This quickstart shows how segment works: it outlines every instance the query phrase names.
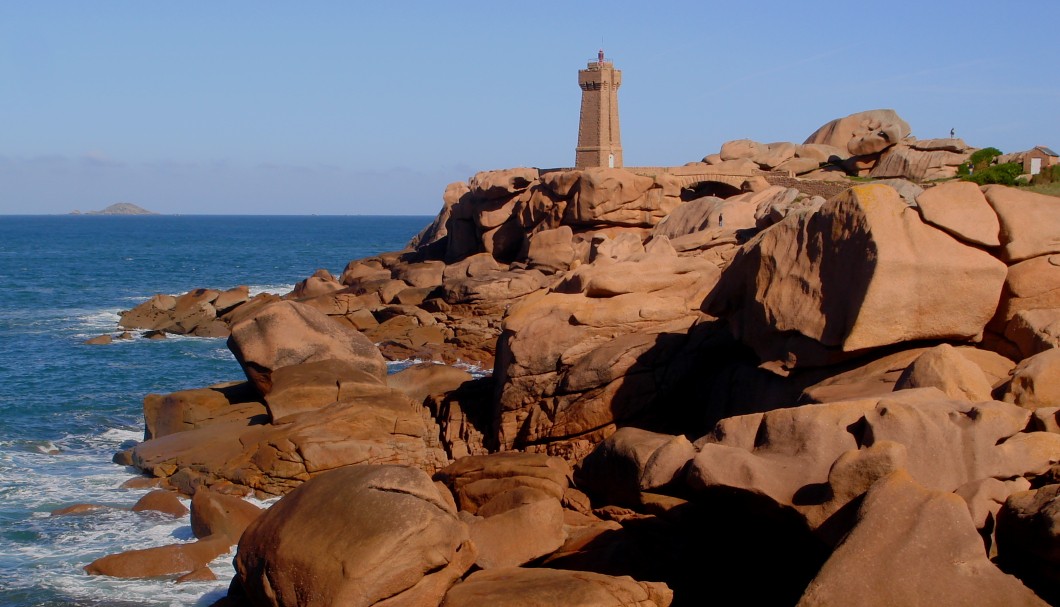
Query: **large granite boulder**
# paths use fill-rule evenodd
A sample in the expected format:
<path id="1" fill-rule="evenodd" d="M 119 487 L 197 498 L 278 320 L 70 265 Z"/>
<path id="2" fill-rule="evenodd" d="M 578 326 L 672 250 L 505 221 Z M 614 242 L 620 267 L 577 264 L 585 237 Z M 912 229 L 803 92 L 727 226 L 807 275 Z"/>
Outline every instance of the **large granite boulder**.
<path id="1" fill-rule="evenodd" d="M 723 199 L 711 196 L 695 199 L 680 205 L 651 231 L 652 238 L 666 237 L 672 247 L 678 251 L 688 251 L 724 245 L 734 245 L 747 238 L 743 235 L 754 231 L 759 225 L 761 216 L 772 212 L 783 213 L 782 209 L 790 205 L 799 193 L 796 189 L 773 186 L 757 192 L 748 192 Z"/>
<path id="2" fill-rule="evenodd" d="M 642 492 L 657 490 L 683 480 L 686 466 L 697 454 L 696 448 L 682 435 L 674 436 L 652 432 L 630 426 L 621 428 L 602 442 L 584 459 L 578 463 L 575 478 L 579 487 L 604 503 L 626 506 L 639 506 Z"/>
<path id="3" fill-rule="evenodd" d="M 1060 309 L 1060 254 L 1049 254 L 1028 259 L 1009 266 L 1001 301 L 994 321 L 1004 329 L 1003 323 L 1008 323 L 1021 311 Z"/>
<path id="4" fill-rule="evenodd" d="M 376 280 L 387 280 L 391 278 L 391 271 L 385 268 L 377 261 L 362 260 L 364 261 L 354 260 L 347 264 L 340 278 L 341 283 L 348 286 Z"/>
<path id="5" fill-rule="evenodd" d="M 436 473 L 435 479 L 445 484 L 452 492 L 478 552 L 476 563 L 482 569 L 493 569 L 520 565 L 551 553 L 566 541 L 564 512 L 561 502 L 567 491 L 571 470 L 563 460 L 541 454 L 513 452 L 501 452 L 490 455 L 464 457 Z"/>
<path id="6" fill-rule="evenodd" d="M 475 174 L 468 183 L 470 193 L 474 196 L 487 199 L 507 198 L 526 189 L 539 177 L 539 169 L 521 167 L 511 169 L 484 171 Z"/>
<path id="7" fill-rule="evenodd" d="M 249 287 L 245 285 L 241 285 L 227 290 L 220 293 L 212 303 L 216 310 L 219 316 L 225 315 L 250 300 Z"/>
<path id="8" fill-rule="evenodd" d="M 191 526 L 195 537 L 202 539 L 210 537 L 228 537 L 231 546 L 236 544 L 244 531 L 264 510 L 241 498 L 216 492 L 201 486 L 195 493 L 191 502 Z"/>
<path id="9" fill-rule="evenodd" d="M 751 158 L 762 152 L 765 147 L 764 145 L 749 139 L 741 139 L 724 142 L 719 151 L 720 161 L 726 161 L 744 158 Z"/>
<path id="10" fill-rule="evenodd" d="M 955 152 L 944 149 L 923 149 L 917 140 L 907 143 L 903 141 L 885 150 L 869 172 L 869 176 L 875 178 L 902 178 L 920 182 L 952 178 L 957 175 L 959 165 L 967 161 L 970 155 L 966 152 Z M 876 148 L 877 144 L 866 149 Z"/>
<path id="11" fill-rule="evenodd" d="M 695 257 L 678 257 L 673 250 L 657 247 L 651 252 L 631 256 L 625 260 L 612 263 L 585 264 L 570 272 L 553 290 L 558 293 L 573 294 L 582 294 L 591 299 L 609 298 L 636 293 L 684 299 L 686 309 L 694 309 L 702 301 L 708 291 L 717 281 L 721 273 L 714 263 Z"/>
<path id="12" fill-rule="evenodd" d="M 854 155 L 866 155 L 879 152 L 897 143 L 909 135 L 911 131 L 908 123 L 901 119 L 894 110 L 882 109 L 861 112 L 831 121 L 822 126 L 807 138 L 804 144 L 820 144 L 832 146 L 845 150 Z"/>
<path id="13" fill-rule="evenodd" d="M 1052 484 L 1037 489 L 1015 493 L 1008 498 L 998 513 L 996 533 L 998 552 L 998 563 L 1005 571 L 1017 576 L 1051 603 L 1055 605 L 1060 598 L 1060 485 Z"/>
<path id="14" fill-rule="evenodd" d="M 124 328 L 163 331 L 174 325 L 171 313 L 176 303 L 176 299 L 173 295 L 157 294 L 132 309 L 120 313 L 119 326 Z"/>
<path id="15" fill-rule="evenodd" d="M 754 155 L 750 159 L 764 170 L 771 170 L 794 158 L 798 147 L 796 144 L 788 142 L 776 142 L 767 144 Z"/>
<path id="16" fill-rule="evenodd" d="M 426 261 L 417 263 L 400 264 L 393 269 L 394 278 L 405 282 L 413 287 L 419 288 L 434 287 L 442 284 L 442 276 L 446 265 L 440 261 Z"/>
<path id="17" fill-rule="evenodd" d="M 558 228 L 538 232 L 531 236 L 527 256 L 527 262 L 530 267 L 551 274 L 568 270 L 576 258 L 573 243 L 573 232 L 569 226 L 562 226 Z"/>
<path id="18" fill-rule="evenodd" d="M 392 388 L 402 391 L 415 403 L 421 403 L 430 395 L 452 392 L 466 382 L 472 380 L 473 376 L 465 370 L 446 365 L 427 362 L 413 365 L 388 376 L 387 385 Z"/>
<path id="19" fill-rule="evenodd" d="M 865 483 L 851 482 L 842 475 L 878 477 L 882 474 L 903 467 L 920 484 L 933 490 L 953 491 L 969 482 L 987 478 L 1005 479 L 1044 473 L 1060 459 L 1060 435 L 1043 432 L 1025 432 L 1031 413 L 1013 405 L 994 401 L 978 403 L 950 400 L 936 388 L 903 390 L 886 397 L 812 405 L 728 418 L 718 423 L 711 433 L 694 443 L 699 451 L 686 470 L 686 482 L 694 492 L 717 487 L 733 488 L 765 496 L 800 511 L 813 528 L 821 526 L 844 505 L 866 489 Z"/>
<path id="20" fill-rule="evenodd" d="M 165 329 L 167 332 L 205 337 L 218 337 L 227 336 L 228 329 L 225 323 L 217 320 L 219 311 L 213 304 L 221 294 L 219 290 L 209 289 L 196 289 L 177 296 L 171 314 L 173 321 L 173 325 Z"/>
<path id="21" fill-rule="evenodd" d="M 378 604 L 433 605 L 439 603 L 449 587 L 471 567 L 475 555 L 467 530 L 437 486 L 420 470 L 398 466 L 348 466 L 320 476 L 289 494 L 254 521 L 242 536 L 235 560 L 238 585 L 254 605 L 289 606 L 337 605 L 366 606 Z"/>
<path id="22" fill-rule="evenodd" d="M 569 485 L 572 472 L 568 464 L 561 459 L 537 453 L 502 452 L 494 454 L 465 457 L 458 460 L 436 473 L 435 478 L 446 485 L 452 492 L 460 510 L 473 514 L 477 513 L 480 506 L 509 491 L 526 488 L 531 488 L 560 499 Z"/>
<path id="23" fill-rule="evenodd" d="M 550 293 L 518 303 L 506 316 L 498 346 L 495 379 L 500 384 L 498 442 L 506 448 L 525 448 L 539 443 L 550 453 L 578 460 L 620 423 L 627 423 L 651 411 L 663 391 L 663 375 L 653 374 L 653 368 L 666 366 L 684 343 L 683 336 L 698 316 L 686 298 L 705 291 L 710 282 L 705 273 L 685 284 L 680 292 L 666 292 L 665 282 L 677 283 L 692 275 L 639 273 L 630 272 L 623 281 L 620 274 L 584 272 L 569 280 L 581 293 Z M 651 290 L 613 294 L 630 288 Z M 611 264 L 616 268 L 625 262 Z"/>
<path id="24" fill-rule="evenodd" d="M 189 510 L 180 500 L 175 492 L 163 490 L 153 490 L 144 495 L 132 506 L 131 510 L 135 512 L 142 512 L 149 511 L 162 513 L 175 517 L 181 517 L 188 514 Z"/>
<path id="25" fill-rule="evenodd" d="M 956 495 L 921 487 L 905 473 L 898 471 L 877 482 L 868 492 L 858 511 L 856 524 L 806 589 L 798 604 L 802 607 L 843 605 L 880 606 L 928 604 L 942 606 L 987 605 L 1005 606 L 1020 605 L 1043 607 L 1047 604 L 1013 577 L 1005 574 L 989 561 L 964 501 Z"/>
<path id="26" fill-rule="evenodd" d="M 189 573 L 203 568 L 214 559 L 227 552 L 231 544 L 226 537 L 217 536 L 202 540 L 128 551 L 102 557 L 85 566 L 84 570 L 90 575 L 103 575 L 122 578 L 152 578 Z"/>
<path id="27" fill-rule="evenodd" d="M 491 302 L 509 302 L 544 288 L 549 282 L 545 275 L 535 269 L 528 270 L 500 270 L 469 277 L 449 280 L 443 285 L 444 299 L 451 304 Z"/>
<path id="28" fill-rule="evenodd" d="M 286 416 L 279 425 L 247 426 L 237 422 L 212 425 L 143 442 L 132 449 L 132 461 L 137 467 L 157 477 L 170 477 L 183 469 L 194 471 L 209 485 L 228 482 L 255 490 L 262 495 L 282 495 L 318 474 L 340 467 L 366 463 L 412 465 L 432 473 L 449 463 L 434 429 L 425 423 L 422 407 L 412 403 L 404 393 L 379 384 L 354 382 L 339 385 L 337 402 L 317 409 Z"/>
<path id="29" fill-rule="evenodd" d="M 816 213 L 794 213 L 745 244 L 722 278 L 707 305 L 707 312 L 729 318 L 737 336 L 767 361 L 776 361 L 786 369 L 829 361 L 848 353 L 909 341 L 932 339 L 978 340 L 996 308 L 1006 272 L 1004 264 L 980 250 L 962 244 L 944 232 L 922 222 L 918 213 L 903 203 L 894 189 L 877 184 L 853 187 L 822 206 Z"/>
<path id="30" fill-rule="evenodd" d="M 1028 409 L 1060 406 L 1060 349 L 1053 348 L 1026 358 L 1015 367 L 1011 381 L 1005 387 L 1002 399 Z"/>
<path id="31" fill-rule="evenodd" d="M 565 223 L 590 226 L 601 225 L 652 226 L 662 220 L 679 202 L 679 198 L 665 196 L 652 178 L 616 168 L 592 168 L 583 171 L 571 204 L 567 208 Z"/>
<path id="32" fill-rule="evenodd" d="M 989 204 L 997 214 L 1001 227 L 1000 237 L 1002 246 L 1001 252 L 1002 258 L 1010 264 L 1046 254 L 1060 253 L 1060 208 L 1055 197 L 998 185 L 986 185 L 981 188 Z"/>
<path id="33" fill-rule="evenodd" d="M 312 275 L 297 283 L 292 291 L 286 298 L 298 300 L 316 297 L 344 289 L 345 285 L 343 284 L 326 269 L 318 269 Z"/>
<path id="34" fill-rule="evenodd" d="M 511 307 L 503 322 L 495 374 L 501 384 L 502 431 L 505 444 L 513 444 L 514 434 L 546 436 L 572 436 L 625 416 L 622 407 L 595 396 L 579 399 L 587 391 L 602 389 L 624 377 L 637 362 L 637 356 L 652 348 L 661 331 L 686 329 L 698 315 L 697 308 L 720 274 L 716 265 L 701 259 L 679 256 L 662 241 L 649 246 L 649 251 L 617 261 L 602 256 L 593 264 L 584 264 L 571 272 L 549 293 L 527 298 Z M 509 424 L 521 425 L 527 413 L 526 406 L 563 392 L 567 395 L 554 411 L 546 415 L 530 414 L 530 426 L 512 434 Z M 597 419 L 576 421 L 568 416 L 582 417 L 583 413 Z M 599 416 L 588 412 L 587 407 L 598 409 Z M 550 420 L 556 425 L 546 430 Z"/>
<path id="35" fill-rule="evenodd" d="M 987 247 L 1000 247 L 999 233 L 1000 227 L 997 216 L 976 184 L 962 181 L 947 182 L 925 190 L 916 196 L 917 205 L 925 222 L 941 229 L 958 239 L 971 244 Z"/>
<path id="36" fill-rule="evenodd" d="M 1025 310 L 1016 313 L 1006 326 L 1004 330 L 1004 336 L 1013 343 L 1020 356 L 1028 357 L 1047 350 L 1060 347 L 1060 307 L 1043 309 Z"/>
<path id="37" fill-rule="evenodd" d="M 916 387 L 912 383 L 923 381 L 930 387 L 937 387 L 945 392 L 947 386 L 968 381 L 968 376 L 985 378 L 990 392 L 1007 382 L 1016 363 L 994 352 L 969 346 L 952 347 L 953 353 L 946 350 L 951 347 L 944 344 L 934 348 L 920 347 L 879 354 L 850 364 L 857 365 L 848 369 L 846 364 L 837 368 L 813 370 L 811 374 L 825 373 L 828 377 L 804 389 L 798 401 L 802 403 L 832 402 L 870 397 L 882 397 L 897 389 Z M 896 388 L 899 382 L 917 360 L 930 353 L 923 361 L 924 370 L 931 373 L 906 378 L 901 388 Z M 977 369 L 973 369 L 965 363 L 972 363 Z"/>
<path id="38" fill-rule="evenodd" d="M 255 389 L 248 382 L 230 382 L 207 387 L 180 391 L 164 395 L 148 394 L 144 399 L 143 406 L 145 422 L 145 440 L 215 424 L 235 421 L 250 425 L 264 423 L 266 419 L 266 409 Z"/>
<path id="39" fill-rule="evenodd" d="M 991 400 L 992 384 L 983 371 L 976 363 L 962 355 L 960 351 L 947 344 L 943 344 L 925 352 L 916 358 L 902 374 L 895 384 L 894 390 L 933 387 L 937 388 L 953 399 L 962 399 L 974 402 Z"/>
<path id="40" fill-rule="evenodd" d="M 495 569 L 522 565 L 552 553 L 566 541 L 564 511 L 559 498 L 532 487 L 519 487 L 498 494 L 479 507 L 475 515 L 461 513 L 461 518 L 468 524 L 470 536 L 478 552 L 476 565 L 483 569 Z"/>
<path id="41" fill-rule="evenodd" d="M 233 325 L 228 345 L 249 379 L 264 396 L 272 389 L 274 371 L 285 366 L 333 359 L 345 361 L 385 381 L 386 363 L 373 343 L 357 331 L 334 321 L 312 307 L 292 301 L 284 301 L 267 306 L 253 316 Z"/>
<path id="42" fill-rule="evenodd" d="M 138 329 L 204 337 L 224 337 L 228 335 L 230 318 L 248 301 L 248 287 L 240 286 L 223 292 L 213 289 L 194 289 L 178 296 L 159 294 L 130 310 L 121 312 L 119 326 L 129 329 Z"/>
<path id="43" fill-rule="evenodd" d="M 289 416 L 298 413 L 315 410 L 339 400 L 343 387 L 358 384 L 365 386 L 375 386 L 380 392 L 385 391 L 385 383 L 374 374 L 365 370 L 359 365 L 344 360 L 334 359 L 316 361 L 290 365 L 275 369 L 271 377 L 272 385 L 264 400 L 272 423 L 280 423 Z"/>

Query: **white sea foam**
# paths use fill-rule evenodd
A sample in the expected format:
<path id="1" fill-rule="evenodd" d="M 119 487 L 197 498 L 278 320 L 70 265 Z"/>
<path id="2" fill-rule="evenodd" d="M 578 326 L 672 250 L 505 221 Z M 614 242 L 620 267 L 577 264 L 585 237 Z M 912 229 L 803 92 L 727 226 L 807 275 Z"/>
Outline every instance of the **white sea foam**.
<path id="1" fill-rule="evenodd" d="M 142 438 L 142 428 L 111 428 L 94 435 L 67 435 L 52 441 L 0 440 L 0 501 L 30 515 L 19 526 L 36 536 L 32 542 L 10 542 L 4 547 L 7 557 L 33 566 L 19 568 L 19 575 L 0 581 L 0 593 L 22 591 L 52 593 L 77 603 L 91 602 L 167 606 L 209 605 L 223 596 L 234 573 L 232 562 L 234 550 L 215 559 L 210 565 L 218 580 L 174 584 L 173 577 L 132 580 L 87 575 L 82 568 L 97 558 L 118 552 L 193 541 L 189 515 L 177 518 L 158 513 L 136 513 L 128 510 L 148 489 L 124 489 L 119 486 L 136 473 L 131 469 L 109 463 L 101 454 Z M 51 516 L 50 511 L 78 503 L 92 503 L 108 507 L 81 515 Z M 265 509 L 280 498 L 247 500 Z"/>
<path id="2" fill-rule="evenodd" d="M 264 293 L 268 293 L 278 295 L 285 295 L 293 290 L 295 286 L 294 284 L 277 284 L 267 285 L 251 285 L 248 287 L 250 296 L 252 297 Z"/>
<path id="3" fill-rule="evenodd" d="M 55 443 L 51 441 L 46 440 L 40 442 L 34 446 L 35 450 L 40 453 L 52 455 L 60 453 L 60 449 Z"/>
<path id="4" fill-rule="evenodd" d="M 172 579 L 125 580 L 84 574 L 83 567 L 99 557 L 123 551 L 193 541 L 189 516 L 175 518 L 157 513 L 137 513 L 126 510 L 148 490 L 120 489 L 120 485 L 131 476 L 128 469 L 105 462 L 97 453 L 47 455 L 29 450 L 13 450 L 13 441 L 0 445 L 0 485 L 4 502 L 31 513 L 20 527 L 36 536 L 33 542 L 10 542 L 4 547 L 8 557 L 35 565 L 20 568 L 20 575 L 0 583 L 7 590 L 32 590 L 51 591 L 76 602 L 99 601 L 105 604 L 121 602 L 149 605 L 194 605 L 208 595 L 212 597 L 205 605 L 222 596 L 234 571 L 231 564 L 232 553 L 220 557 L 210 565 L 218 577 L 215 581 L 174 584 Z M 50 511 L 75 503 L 94 503 L 112 507 L 80 515 L 51 517 Z M 100 434 L 100 441 L 115 444 L 136 437 L 132 430 L 112 429 Z M 62 443 L 80 437 L 69 437 L 55 442 L 61 447 Z"/>
<path id="5" fill-rule="evenodd" d="M 416 358 L 410 359 L 392 360 L 386 361 L 388 369 L 388 373 L 396 373 L 412 366 L 426 362 L 437 364 L 446 364 L 436 361 L 426 361 Z M 476 378 L 487 377 L 492 375 L 492 369 L 486 369 L 476 364 L 459 361 L 451 364 L 453 367 L 465 370 Z"/>
<path id="6" fill-rule="evenodd" d="M 211 349 L 205 352 L 191 353 L 188 355 L 198 358 L 202 358 L 210 360 L 225 360 L 223 361 L 233 360 L 234 357 L 230 350 L 226 346 Z M 221 341 L 218 343 L 224 344 L 227 342 Z"/>
<path id="7" fill-rule="evenodd" d="M 488 377 L 492 375 L 492 369 L 487 369 L 473 363 L 459 361 L 452 364 L 454 367 L 463 369 L 476 378 Z"/>
<path id="8" fill-rule="evenodd" d="M 393 374 L 415 365 L 426 362 L 417 358 L 412 359 L 388 360 L 386 362 L 388 374 Z"/>
<path id="9" fill-rule="evenodd" d="M 231 563 L 235 550 L 216 558 L 210 565 L 218 580 L 175 584 L 172 578 L 124 579 L 87 575 L 83 570 L 84 565 L 104 555 L 117 552 L 185 542 L 190 534 L 187 518 L 174 519 L 165 516 L 112 510 L 83 516 L 54 537 L 45 548 L 37 548 L 19 556 L 45 566 L 36 567 L 33 573 L 11 584 L 13 588 L 21 587 L 55 591 L 76 601 L 99 601 L 103 603 L 126 602 L 144 605 L 180 605 L 207 604 L 223 596 L 234 571 Z"/>
<path id="10" fill-rule="evenodd" d="M 37 319 L 33 324 L 48 328 L 49 332 L 58 324 L 73 337 L 80 339 L 97 336 L 103 333 L 114 333 L 118 328 L 118 323 L 120 319 L 118 308 L 97 309 L 58 310 L 40 309 L 34 312 Z"/>
<path id="11" fill-rule="evenodd" d="M 129 428 L 111 428 L 99 434 L 99 437 L 109 443 L 120 444 L 130 440 L 137 441 L 141 439 L 143 435 L 142 431 Z"/>
<path id="12" fill-rule="evenodd" d="M 107 326 L 114 327 L 120 319 L 119 309 L 113 308 L 90 311 L 77 315 L 78 323 L 84 326 Z"/>

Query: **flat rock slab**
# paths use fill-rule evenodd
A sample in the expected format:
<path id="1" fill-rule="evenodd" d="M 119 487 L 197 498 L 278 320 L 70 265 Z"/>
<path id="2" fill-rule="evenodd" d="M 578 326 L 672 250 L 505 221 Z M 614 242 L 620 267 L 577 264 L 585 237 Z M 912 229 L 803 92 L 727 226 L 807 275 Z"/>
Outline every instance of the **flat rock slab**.
<path id="1" fill-rule="evenodd" d="M 615 577 L 596 573 L 537 568 L 533 569 L 509 568 L 476 572 L 451 589 L 441 607 L 477 607 L 488 605 L 495 607 L 553 607 L 559 605 L 570 607 L 666 607 L 672 602 L 673 594 L 665 584 L 654 582 L 639 582 L 627 576 Z"/>

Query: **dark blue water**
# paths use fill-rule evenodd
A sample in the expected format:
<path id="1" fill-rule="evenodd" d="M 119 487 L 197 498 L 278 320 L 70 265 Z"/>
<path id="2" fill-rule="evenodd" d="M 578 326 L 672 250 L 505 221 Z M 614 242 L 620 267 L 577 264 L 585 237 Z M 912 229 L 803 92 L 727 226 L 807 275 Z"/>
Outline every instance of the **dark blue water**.
<path id="1" fill-rule="evenodd" d="M 115 330 L 119 311 L 130 308 L 156 293 L 178 294 L 197 287 L 226 288 L 247 284 L 254 291 L 284 292 L 320 267 L 338 274 L 349 260 L 400 248 L 430 221 L 431 217 L 63 216 L 18 217 L 0 216 L 0 545 L 0 605 L 207 605 L 222 594 L 231 574 L 230 555 L 211 565 L 222 580 L 175 585 L 171 580 L 116 580 L 85 575 L 80 568 L 103 554 L 191 539 L 188 521 L 116 510 L 76 517 L 49 517 L 50 510 L 73 503 L 89 502 L 128 507 L 144 492 L 117 489 L 131 471 L 109 462 L 113 452 L 142 437 L 142 398 L 148 392 L 170 392 L 242 377 L 223 340 L 199 338 L 118 341 L 108 346 L 83 346 L 84 339 Z"/>

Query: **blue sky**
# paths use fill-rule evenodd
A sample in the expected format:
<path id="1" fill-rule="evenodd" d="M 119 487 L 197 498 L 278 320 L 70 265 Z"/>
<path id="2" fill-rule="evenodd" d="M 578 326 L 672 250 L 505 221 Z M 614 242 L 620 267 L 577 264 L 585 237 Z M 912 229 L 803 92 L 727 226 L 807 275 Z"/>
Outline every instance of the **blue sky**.
<path id="1" fill-rule="evenodd" d="M 0 2 L 0 214 L 51 213 L 96 209 L 124 200 L 164 213 L 357 214 L 435 214 L 446 184 L 487 168 L 572 165 L 578 118 L 577 70 L 602 46 L 623 72 L 620 105 L 626 165 L 667 165 L 699 160 L 733 138 L 800 142 L 826 121 L 862 110 L 893 107 L 922 139 L 947 135 L 951 127 L 971 145 L 1016 151 L 1042 144 L 1060 148 L 1060 82 L 1056 78 L 1060 3 L 1049 1 L 1017 9 L 1012 2 L 661 2 L 450 2 L 42 2 Z"/>

